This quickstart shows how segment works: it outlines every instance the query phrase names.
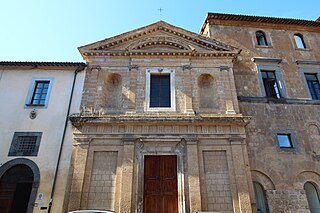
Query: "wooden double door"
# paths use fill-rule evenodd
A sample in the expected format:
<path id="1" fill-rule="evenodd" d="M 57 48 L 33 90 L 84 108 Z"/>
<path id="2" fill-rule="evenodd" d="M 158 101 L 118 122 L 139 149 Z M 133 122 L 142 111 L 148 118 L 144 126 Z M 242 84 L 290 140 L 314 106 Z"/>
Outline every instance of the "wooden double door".
<path id="1" fill-rule="evenodd" d="M 144 213 L 178 213 L 178 195 L 177 172 L 177 155 L 169 155 L 153 156 L 149 156 L 145 156 L 144 163 L 144 197 L 143 199 Z"/>
<path id="2" fill-rule="evenodd" d="M 11 168 L 7 171 L 5 173 L 0 179 L 0 213 L 27 213 L 28 205 L 32 188 L 34 177 L 32 170 L 28 166 L 22 165 L 18 165 Z"/>

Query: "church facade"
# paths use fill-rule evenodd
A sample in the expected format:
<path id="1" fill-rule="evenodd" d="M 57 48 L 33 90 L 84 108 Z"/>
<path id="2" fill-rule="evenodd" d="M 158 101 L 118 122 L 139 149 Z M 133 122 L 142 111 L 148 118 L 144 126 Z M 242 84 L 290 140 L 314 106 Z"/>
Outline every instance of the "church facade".
<path id="1" fill-rule="evenodd" d="M 320 18 L 314 21 L 226 14 L 208 13 L 198 34 L 161 21 L 78 48 L 86 63 L 30 62 L 0 62 L 0 97 L 7 101 L 1 105 L 0 113 L 5 120 L 20 120 L 13 125 L 1 124 L 0 175 L 0 206 L 3 211 L 11 212 L 22 199 L 26 212 L 65 212 L 81 209 L 99 209 L 110 210 L 120 213 L 289 213 L 320 213 L 320 81 Z M 30 193 L 20 193 L 27 186 Z M 17 86 L 10 83 L 16 78 Z"/>
<path id="2" fill-rule="evenodd" d="M 88 65 L 82 100 L 82 113 L 71 117 L 73 124 L 79 130 L 74 133 L 75 139 L 72 183 L 70 190 L 69 209 L 112 209 L 118 212 L 192 212 L 213 209 L 226 212 L 240 211 L 251 212 L 250 196 L 251 178 L 248 163 L 248 156 L 245 140 L 245 128 L 250 118 L 240 115 L 233 74 L 233 63 L 239 51 L 238 49 L 160 21 L 154 24 L 108 39 L 78 48 L 87 61 Z"/>
<path id="3" fill-rule="evenodd" d="M 117 212 L 294 212 L 317 212 L 319 208 L 319 165 L 318 158 L 319 146 L 319 60 L 319 22 L 298 20 L 208 13 L 199 35 L 161 21 L 117 36 L 78 48 L 88 64 L 84 86 L 81 113 L 70 117 L 76 129 L 70 176 L 70 194 L 67 200 L 68 209 L 111 209 Z"/>

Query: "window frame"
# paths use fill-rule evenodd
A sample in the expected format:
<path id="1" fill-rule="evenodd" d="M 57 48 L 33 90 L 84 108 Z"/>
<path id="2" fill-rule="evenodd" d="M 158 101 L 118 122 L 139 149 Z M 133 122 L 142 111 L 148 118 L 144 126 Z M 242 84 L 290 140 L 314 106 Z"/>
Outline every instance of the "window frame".
<path id="1" fill-rule="evenodd" d="M 302 80 L 307 92 L 308 96 L 309 99 L 315 101 L 319 101 L 320 99 L 313 99 L 311 94 L 310 91 L 306 78 L 305 74 L 311 74 L 316 75 L 318 79 L 318 83 L 320 84 L 320 66 L 299 66 L 300 74 Z"/>
<path id="2" fill-rule="evenodd" d="M 145 106 L 145 110 L 148 111 L 152 112 L 167 111 L 176 111 L 175 96 L 175 71 L 174 69 L 164 68 L 149 68 L 147 69 L 146 70 L 146 82 L 145 101 L 146 105 Z M 151 79 L 151 75 L 156 75 L 159 74 L 169 74 L 170 76 L 170 96 L 171 106 L 169 107 L 150 107 L 150 99 Z"/>
<path id="3" fill-rule="evenodd" d="M 40 144 L 42 136 L 42 132 L 14 132 L 14 133 L 10 147 L 8 154 L 8 156 L 37 156 L 38 154 Z M 17 146 L 19 145 L 17 142 L 18 137 L 37 137 L 34 150 L 32 151 L 34 152 L 20 152 L 17 150 Z"/>
<path id="4" fill-rule="evenodd" d="M 288 129 L 286 130 L 275 130 L 273 131 L 274 135 L 274 139 L 276 143 L 278 151 L 295 151 L 299 150 L 299 149 L 297 141 L 297 136 L 294 130 Z M 292 146 L 290 147 L 282 147 L 280 146 L 280 142 L 278 138 L 278 135 L 289 135 L 289 138 Z"/>
<path id="5" fill-rule="evenodd" d="M 279 148 L 284 149 L 290 149 L 294 147 L 292 141 L 291 134 L 283 133 L 277 133 L 277 139 Z M 287 136 L 288 141 L 289 145 L 290 146 L 284 146 L 279 139 L 279 136 Z"/>
<path id="6" fill-rule="evenodd" d="M 305 192 L 307 199 L 308 206 L 310 210 L 311 213 L 310 202 L 310 196 L 309 198 L 308 193 L 306 189 L 306 184 L 310 184 L 313 188 L 314 189 L 317 196 L 317 200 L 319 205 L 319 201 L 320 195 L 319 188 L 317 184 L 315 182 L 311 181 L 309 181 L 309 180 L 305 182 L 303 186 L 303 188 L 305 191 Z"/>
<path id="7" fill-rule="evenodd" d="M 256 181 L 253 181 L 253 186 L 255 198 L 257 213 L 258 211 L 258 204 L 261 203 L 265 205 L 263 206 L 265 211 L 263 212 L 268 213 L 269 213 L 269 211 L 268 200 L 266 195 L 266 191 L 262 184 Z M 260 196 L 256 196 L 260 194 L 258 194 L 259 190 L 261 190 L 261 192 Z M 260 198 L 263 198 L 263 200 L 258 199 Z"/>
<path id="8" fill-rule="evenodd" d="M 276 76 L 275 71 L 265 70 L 260 70 L 262 80 L 266 95 L 267 98 L 280 99 L 282 98 L 280 91 L 279 84 L 277 81 L 277 77 Z M 272 86 L 271 84 L 271 88 L 266 89 L 265 79 L 270 80 L 268 81 L 272 80 L 272 82 L 274 82 Z M 264 72 L 267 77 L 268 78 L 264 78 L 263 74 Z M 271 73 L 274 77 L 270 77 Z M 271 95 L 274 94 L 274 96 Z"/>
<path id="9" fill-rule="evenodd" d="M 293 38 L 296 49 L 303 50 L 304 50 L 308 49 L 306 43 L 306 42 L 303 35 L 300 33 L 294 33 Z M 299 38 L 303 46 L 304 47 L 299 47 L 297 42 L 296 38 Z"/>
<path id="10" fill-rule="evenodd" d="M 270 46 L 269 43 L 269 41 L 267 39 L 266 34 L 265 32 L 261 30 L 257 30 L 255 33 L 255 37 L 256 43 L 258 47 L 266 47 Z M 264 39 L 265 45 L 261 44 L 259 44 L 259 38 L 262 36 Z M 259 32 L 260 36 L 257 35 Z"/>
<path id="11" fill-rule="evenodd" d="M 307 78 L 306 74 L 307 75 L 312 75 L 316 77 L 316 81 L 314 82 L 317 82 L 320 89 L 319 73 L 304 73 L 304 75 L 306 82 L 308 90 L 309 96 L 310 96 L 312 100 L 320 100 L 320 93 L 315 95 L 317 96 L 317 98 L 313 98 L 313 97 L 311 93 Z"/>
<path id="12" fill-rule="evenodd" d="M 286 95 L 286 91 L 284 85 L 282 77 L 282 74 L 279 66 L 271 65 L 257 65 L 258 75 L 259 80 L 260 84 L 260 89 L 262 97 L 266 97 L 266 98 L 271 99 L 277 100 L 282 99 L 287 97 Z M 275 74 L 276 82 L 279 90 L 280 98 L 267 97 L 266 93 L 266 90 L 263 81 L 262 74 L 261 72 L 263 71 L 270 72 L 274 72 Z"/>
<path id="13" fill-rule="evenodd" d="M 25 103 L 25 108 L 47 108 L 48 106 L 49 101 L 50 97 L 51 90 L 53 85 L 53 78 L 32 78 L 29 88 Z M 38 82 L 44 82 L 47 81 L 49 82 L 48 89 L 46 96 L 45 103 L 42 105 L 38 105 L 32 104 L 32 103 L 36 88 Z"/>

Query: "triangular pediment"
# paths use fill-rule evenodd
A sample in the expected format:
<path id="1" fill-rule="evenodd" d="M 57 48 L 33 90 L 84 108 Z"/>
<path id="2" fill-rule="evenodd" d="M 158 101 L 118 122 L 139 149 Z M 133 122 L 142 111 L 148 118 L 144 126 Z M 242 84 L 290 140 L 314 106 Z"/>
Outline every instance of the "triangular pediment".
<path id="1" fill-rule="evenodd" d="M 233 55 L 237 54 L 238 50 L 232 46 L 224 44 L 218 41 L 174 26 L 162 21 L 160 21 L 153 24 L 134 30 L 100 41 L 80 47 L 79 50 L 84 58 L 92 56 L 117 56 L 140 55 L 179 55 L 186 56 L 201 55 L 206 56 Z"/>

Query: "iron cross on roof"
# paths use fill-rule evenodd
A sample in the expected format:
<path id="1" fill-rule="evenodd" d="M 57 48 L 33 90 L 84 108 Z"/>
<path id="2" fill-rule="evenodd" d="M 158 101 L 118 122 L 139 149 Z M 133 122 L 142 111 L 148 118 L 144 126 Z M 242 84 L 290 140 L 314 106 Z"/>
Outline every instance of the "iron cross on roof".
<path id="1" fill-rule="evenodd" d="M 158 10 L 160 15 L 160 17 L 161 19 L 162 11 L 165 10 L 160 7 Z"/>

